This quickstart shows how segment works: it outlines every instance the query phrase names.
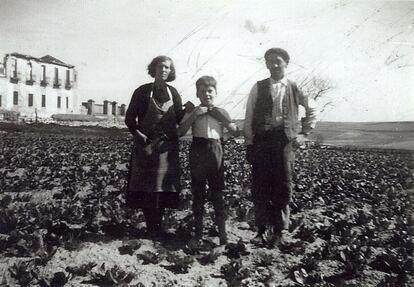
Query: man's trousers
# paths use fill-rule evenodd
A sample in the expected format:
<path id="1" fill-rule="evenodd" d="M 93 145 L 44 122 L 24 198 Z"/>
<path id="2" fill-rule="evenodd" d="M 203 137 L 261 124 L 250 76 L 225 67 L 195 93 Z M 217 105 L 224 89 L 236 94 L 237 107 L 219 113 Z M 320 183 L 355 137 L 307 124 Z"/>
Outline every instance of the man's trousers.
<path id="1" fill-rule="evenodd" d="M 290 212 L 289 205 L 291 199 L 293 187 L 292 178 L 294 158 L 294 152 L 292 148 L 292 142 L 289 141 L 283 131 L 268 131 L 262 134 L 256 134 L 254 139 L 253 148 L 254 160 L 252 164 L 252 174 L 253 178 L 252 189 L 252 196 L 254 205 L 256 225 L 262 230 L 266 226 L 272 226 L 274 231 L 278 232 L 288 228 Z"/>

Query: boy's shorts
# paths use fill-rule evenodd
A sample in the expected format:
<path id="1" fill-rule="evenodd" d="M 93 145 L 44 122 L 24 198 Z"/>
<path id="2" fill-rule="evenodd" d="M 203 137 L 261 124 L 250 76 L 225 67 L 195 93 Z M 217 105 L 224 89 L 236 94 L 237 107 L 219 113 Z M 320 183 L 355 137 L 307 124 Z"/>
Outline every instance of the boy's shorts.
<path id="1" fill-rule="evenodd" d="M 224 187 L 224 174 L 223 147 L 220 140 L 194 137 L 190 150 L 190 168 L 193 185 L 198 182 L 205 183 L 206 179 L 211 190 L 222 190 Z"/>

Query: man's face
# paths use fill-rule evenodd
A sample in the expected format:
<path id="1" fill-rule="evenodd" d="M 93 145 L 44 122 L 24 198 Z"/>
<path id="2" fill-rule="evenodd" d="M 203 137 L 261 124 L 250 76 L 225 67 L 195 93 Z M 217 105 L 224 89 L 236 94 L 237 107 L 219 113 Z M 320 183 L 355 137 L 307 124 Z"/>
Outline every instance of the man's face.
<path id="1" fill-rule="evenodd" d="M 269 70 L 272 78 L 278 80 L 284 77 L 285 75 L 285 70 L 287 66 L 287 64 L 283 58 L 280 55 L 276 54 L 271 54 L 266 61 L 266 66 Z"/>
<path id="2" fill-rule="evenodd" d="M 197 92 L 197 96 L 200 100 L 202 106 L 210 107 L 213 106 L 215 97 L 217 96 L 216 90 L 214 86 L 208 86 L 202 85 L 198 87 Z"/>
<path id="3" fill-rule="evenodd" d="M 171 62 L 167 60 L 166 61 L 160 62 L 156 65 L 155 70 L 155 79 L 158 80 L 166 81 L 171 71 Z"/>

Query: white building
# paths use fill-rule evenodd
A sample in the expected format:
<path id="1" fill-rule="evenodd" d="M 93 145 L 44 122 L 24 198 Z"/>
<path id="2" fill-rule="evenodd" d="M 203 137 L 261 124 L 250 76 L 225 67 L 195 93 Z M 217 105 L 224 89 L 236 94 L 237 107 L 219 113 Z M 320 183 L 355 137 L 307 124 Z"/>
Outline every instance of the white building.
<path id="1" fill-rule="evenodd" d="M 49 117 L 53 114 L 79 114 L 81 105 L 77 91 L 77 81 L 76 71 L 73 65 L 67 64 L 49 55 L 40 58 L 14 53 L 4 55 L 3 63 L 0 62 L 0 110 L 14 111 L 19 112 L 22 117 L 32 118 L 39 117 Z"/>

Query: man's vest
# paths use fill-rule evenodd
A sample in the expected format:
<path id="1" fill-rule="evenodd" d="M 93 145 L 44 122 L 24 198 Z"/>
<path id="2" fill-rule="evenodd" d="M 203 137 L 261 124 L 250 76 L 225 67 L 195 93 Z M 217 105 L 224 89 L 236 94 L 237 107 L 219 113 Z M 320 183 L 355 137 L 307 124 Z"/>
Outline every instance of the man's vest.
<path id="1" fill-rule="evenodd" d="M 265 132 L 265 118 L 272 118 L 273 101 L 272 99 L 270 78 L 257 82 L 257 86 L 258 92 L 257 99 L 253 114 L 252 125 L 253 135 L 260 134 Z M 300 92 L 295 82 L 287 81 L 286 93 L 282 102 L 283 124 L 283 129 L 288 139 L 290 140 L 296 137 L 297 133 L 298 117 L 299 94 Z"/>

